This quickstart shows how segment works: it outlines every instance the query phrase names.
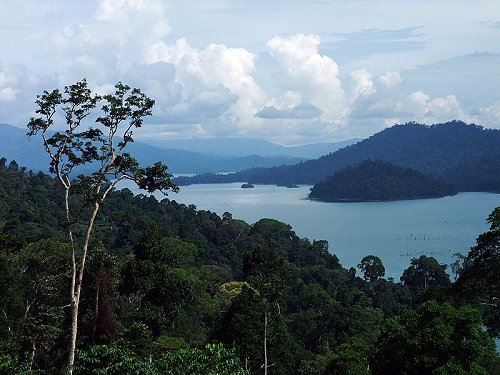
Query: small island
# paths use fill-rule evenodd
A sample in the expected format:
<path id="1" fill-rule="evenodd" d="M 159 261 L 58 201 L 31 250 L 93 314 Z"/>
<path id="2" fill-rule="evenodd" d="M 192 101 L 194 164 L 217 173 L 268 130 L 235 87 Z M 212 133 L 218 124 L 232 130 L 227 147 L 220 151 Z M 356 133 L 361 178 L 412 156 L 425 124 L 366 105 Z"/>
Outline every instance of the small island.
<path id="1" fill-rule="evenodd" d="M 254 188 L 254 185 L 249 183 L 245 183 L 241 185 L 241 188 L 246 189 Z"/>
<path id="2" fill-rule="evenodd" d="M 456 194 L 452 187 L 412 169 L 399 167 L 387 162 L 366 160 L 356 166 L 348 167 L 338 171 L 325 180 L 314 185 L 308 198 L 329 202 L 383 201 L 414 199 L 433 198 Z"/>

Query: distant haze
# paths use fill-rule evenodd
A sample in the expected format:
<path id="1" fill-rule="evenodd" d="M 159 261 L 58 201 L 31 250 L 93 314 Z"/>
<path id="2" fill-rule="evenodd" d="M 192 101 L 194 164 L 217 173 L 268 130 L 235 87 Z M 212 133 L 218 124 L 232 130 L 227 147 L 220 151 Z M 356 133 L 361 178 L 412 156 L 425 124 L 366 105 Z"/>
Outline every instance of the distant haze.
<path id="1" fill-rule="evenodd" d="M 93 90 L 108 94 L 118 80 L 140 88 L 156 101 L 154 114 L 135 135 L 139 141 L 201 138 L 257 138 L 283 145 L 328 143 L 366 137 L 396 123 L 411 121 L 430 124 L 456 119 L 493 128 L 500 128 L 500 1 L 424 0 L 416 2 L 396 0 L 361 1 L 288 1 L 100 0 L 76 1 L 54 0 L 1 0 L 0 6 L 0 121 L 23 128 L 33 113 L 35 96 L 45 90 L 64 87 L 86 77 Z"/>
<path id="2" fill-rule="evenodd" d="M 199 139 L 181 140 L 162 140 L 158 141 L 144 140 L 144 142 L 166 149 L 176 149 L 194 151 L 201 153 L 231 156 L 245 156 L 254 155 L 291 157 L 313 159 L 335 151 L 343 147 L 356 143 L 360 139 L 352 139 L 345 141 L 333 143 L 318 143 L 300 146 L 286 147 L 263 140 L 248 138 L 215 138 Z"/>
<path id="3" fill-rule="evenodd" d="M 169 166 L 169 171 L 178 174 L 187 174 L 213 172 L 234 172 L 256 167 L 269 167 L 295 164 L 308 159 L 312 159 L 327 154 L 356 141 L 352 140 L 338 143 L 326 144 L 313 144 L 297 147 L 285 147 L 265 141 L 252 139 L 224 139 L 168 141 L 152 142 L 153 145 L 141 142 L 134 142 L 128 145 L 128 151 L 137 157 L 140 163 L 146 165 L 160 160 Z M 36 137 L 30 138 L 26 135 L 27 131 L 7 124 L 0 124 L 0 157 L 4 157 L 9 160 L 15 160 L 21 166 L 37 171 L 48 172 L 49 158 L 43 147 L 41 140 Z"/>

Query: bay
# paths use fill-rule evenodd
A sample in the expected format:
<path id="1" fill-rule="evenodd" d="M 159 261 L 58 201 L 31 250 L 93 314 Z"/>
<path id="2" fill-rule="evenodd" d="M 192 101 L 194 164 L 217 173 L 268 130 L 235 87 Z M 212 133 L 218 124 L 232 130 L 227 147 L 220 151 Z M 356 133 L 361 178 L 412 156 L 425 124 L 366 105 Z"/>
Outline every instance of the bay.
<path id="1" fill-rule="evenodd" d="M 300 186 L 296 188 L 279 187 L 270 185 L 257 185 L 252 189 L 242 189 L 240 183 L 182 186 L 178 194 L 170 194 L 168 198 L 187 205 L 192 204 L 201 210 L 208 210 L 221 215 L 225 212 L 230 212 L 235 219 L 241 219 L 251 224 L 262 218 L 273 218 L 291 225 L 296 234 L 311 239 L 329 241 L 329 251 L 337 256 L 344 267 L 355 267 L 364 256 L 372 254 L 380 257 L 386 269 L 386 277 L 394 277 L 397 282 L 404 269 L 408 267 L 412 258 L 422 255 L 433 256 L 441 263 L 449 264 L 453 262 L 455 253 L 467 254 L 479 234 L 488 230 L 487 217 L 495 207 L 500 205 L 500 195 L 491 193 L 461 193 L 454 196 L 435 199 L 409 200 L 384 202 L 327 203 L 306 199 L 310 186 Z M 164 199 L 163 195 L 157 194 L 157 199 Z"/>

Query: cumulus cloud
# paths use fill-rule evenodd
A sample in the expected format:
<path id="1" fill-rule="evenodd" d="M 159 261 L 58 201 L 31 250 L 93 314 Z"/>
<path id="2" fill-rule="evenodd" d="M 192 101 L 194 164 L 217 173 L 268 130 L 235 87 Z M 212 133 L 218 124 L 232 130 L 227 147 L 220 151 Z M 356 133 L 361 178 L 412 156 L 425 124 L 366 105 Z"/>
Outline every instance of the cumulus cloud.
<path id="1" fill-rule="evenodd" d="M 386 92 L 393 92 L 399 90 L 403 84 L 403 80 L 399 72 L 386 72 L 386 73 L 377 78 L 377 82 L 379 90 Z"/>
<path id="2" fill-rule="evenodd" d="M 322 111 L 321 119 L 326 122 L 339 123 L 347 113 L 345 94 L 338 76 L 339 72 L 336 62 L 331 57 L 319 55 L 318 48 L 320 41 L 320 36 L 298 34 L 290 37 L 284 37 L 276 36 L 266 43 L 267 50 L 283 69 L 284 73 L 290 78 L 288 82 L 288 89 L 300 92 L 306 102 L 310 103 Z"/>
<path id="3" fill-rule="evenodd" d="M 42 77 L 29 73 L 27 68 L 21 64 L 8 64 L 0 62 L 0 122 L 5 122 L 19 126 L 24 126 L 27 122 L 30 116 L 33 115 L 33 102 L 38 94 L 46 87 L 50 87 L 55 85 L 54 80 L 49 77 Z"/>
<path id="4" fill-rule="evenodd" d="M 368 71 L 364 69 L 362 70 L 358 70 L 351 72 L 351 77 L 354 82 L 354 85 L 351 91 L 350 96 L 351 102 L 355 101 L 360 97 L 373 95 L 376 91 L 376 89 L 373 80 L 372 81 L 373 75 Z"/>
<path id="5" fill-rule="evenodd" d="M 163 39 L 168 33 L 170 29 L 166 21 L 166 13 L 163 2 L 159 0 L 101 0 L 98 5 L 93 17 L 85 22 L 69 24 L 53 36 L 52 40 L 58 55 L 58 69 L 60 73 L 60 81 L 66 82 L 84 77 L 92 77 L 92 80 L 98 82 L 115 80 L 135 63 L 143 63 L 149 46 Z"/>
<path id="6" fill-rule="evenodd" d="M 308 102 L 304 102 L 301 93 L 294 91 L 286 91 L 282 97 L 273 97 L 267 101 L 263 109 L 256 114 L 257 117 L 265 119 L 309 119 L 318 118 L 323 113 L 317 107 Z"/>
<path id="7" fill-rule="evenodd" d="M 0 88 L 0 101 L 3 102 L 11 102 L 16 100 L 16 92 L 17 94 L 18 90 L 16 90 L 11 87 L 3 87 L 5 88 Z"/>
<path id="8" fill-rule="evenodd" d="M 374 78 L 371 72 L 364 70 L 358 70 L 351 73 L 351 77 L 352 83 L 349 91 L 350 103 L 348 123 L 352 123 L 352 119 L 361 119 L 365 120 L 373 118 L 380 122 L 387 116 L 393 116 L 397 106 L 399 92 L 402 82 L 400 75 L 396 72 L 387 72 L 378 77 Z"/>
<path id="9" fill-rule="evenodd" d="M 148 137 L 175 137 L 231 135 L 261 137 L 284 143 L 302 143 L 352 137 L 364 137 L 396 122 L 416 121 L 430 123 L 459 119 L 492 127 L 500 127 L 500 101 L 476 110 L 473 117 L 462 107 L 458 95 L 431 95 L 422 87 L 406 88 L 402 74 L 392 71 L 377 75 L 367 68 L 340 72 L 334 57 L 325 55 L 319 35 L 303 34 L 269 37 L 260 62 L 253 50 L 220 44 L 205 44 L 196 46 L 185 38 L 172 38 L 168 21 L 169 9 L 162 0 L 95 0 L 78 6 L 86 15 L 74 14 L 73 8 L 65 8 L 66 15 L 55 21 L 33 40 L 24 35 L 27 47 L 32 40 L 42 45 L 22 55 L 26 65 L 0 62 L 0 121 L 23 126 L 33 111 L 35 96 L 45 89 L 60 88 L 86 77 L 91 87 L 101 94 L 112 92 L 115 82 L 122 81 L 140 89 L 156 101 L 153 115 L 138 133 Z M 31 11 L 41 19 L 54 17 L 53 5 L 41 3 Z M 23 19 L 34 3 L 30 3 L 18 11 Z M 38 66 L 30 65 L 30 60 L 43 61 Z M 14 32 L 22 34 L 23 30 L 10 27 Z M 9 51 L 6 43 L 3 51 Z"/>
<path id="10" fill-rule="evenodd" d="M 311 104 L 306 102 L 303 102 L 293 107 L 286 109 L 279 109 L 273 106 L 274 105 L 263 107 L 265 108 L 257 113 L 257 117 L 268 119 L 276 119 L 280 118 L 285 119 L 311 119 L 319 117 L 321 115 L 321 111 L 318 108 Z"/>
<path id="11" fill-rule="evenodd" d="M 494 103 L 490 106 L 481 109 L 480 112 L 481 124 L 488 127 L 496 128 L 500 128 L 500 100 Z"/>
<path id="12" fill-rule="evenodd" d="M 23 73 L 23 69 L 18 66 L 4 64 L 0 66 L 0 102 L 11 102 L 16 100 L 16 94 L 20 91 L 16 87 L 20 86 L 21 77 Z"/>
<path id="13" fill-rule="evenodd" d="M 406 112 L 408 115 L 413 117 L 415 121 L 426 123 L 434 123 L 445 122 L 454 119 L 466 121 L 472 121 L 471 117 L 465 115 L 458 100 L 455 95 L 449 95 L 445 97 L 441 97 L 432 99 L 427 95 L 421 91 L 417 91 L 410 94 L 400 108 L 402 112 Z"/>
<path id="14" fill-rule="evenodd" d="M 351 73 L 352 84 L 349 92 L 350 102 L 350 112 L 346 120 L 346 129 L 353 134 L 361 136 L 379 131 L 384 127 L 390 126 L 396 123 L 401 123 L 412 121 L 429 124 L 445 122 L 456 119 L 468 122 L 481 122 L 481 118 L 469 115 L 465 113 L 457 97 L 453 95 L 433 98 L 422 91 L 416 91 L 404 96 L 400 93 L 403 86 L 403 80 L 400 74 L 396 72 L 388 72 L 378 77 L 374 78 L 371 73 L 365 70 L 359 70 Z M 492 122 L 496 121 L 494 116 L 495 110 L 493 105 L 489 110 L 483 110 L 482 117 L 485 117 L 486 113 L 492 114 Z"/>
<path id="15" fill-rule="evenodd" d="M 182 98 L 186 111 L 196 110 L 197 104 L 204 103 L 205 110 L 211 107 L 214 111 L 223 112 L 231 118 L 236 125 L 243 127 L 247 126 L 253 119 L 255 114 L 265 102 L 265 93 L 255 80 L 252 75 L 256 68 L 254 55 L 245 49 L 241 48 L 231 48 L 224 45 L 212 44 L 203 49 L 192 48 L 185 39 L 178 39 L 175 44 L 169 45 L 163 42 L 157 43 L 148 50 L 147 63 L 165 62 L 171 64 L 175 67 L 175 82 L 182 88 Z"/>
<path id="16" fill-rule="evenodd" d="M 302 96 L 299 92 L 295 91 L 287 91 L 280 97 L 274 97 L 270 99 L 266 102 L 266 107 L 273 107 L 279 110 L 289 110 L 295 107 L 304 101 Z"/>

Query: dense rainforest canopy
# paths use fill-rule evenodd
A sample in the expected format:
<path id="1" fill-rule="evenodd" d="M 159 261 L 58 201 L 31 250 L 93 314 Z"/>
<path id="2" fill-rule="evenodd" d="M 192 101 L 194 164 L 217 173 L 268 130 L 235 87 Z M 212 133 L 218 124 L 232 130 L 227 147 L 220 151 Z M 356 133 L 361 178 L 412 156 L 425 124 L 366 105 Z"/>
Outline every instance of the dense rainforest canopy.
<path id="1" fill-rule="evenodd" d="M 421 173 L 409 168 L 404 169 L 387 162 L 366 160 L 356 166 L 345 168 L 336 172 L 325 180 L 314 185 L 308 197 L 329 202 L 354 201 L 381 201 L 409 199 L 433 198 L 456 194 L 452 188 Z"/>
<path id="2" fill-rule="evenodd" d="M 500 207 L 489 216 L 490 230 L 479 236 L 476 244 L 467 257 L 459 257 L 453 267 L 459 278 L 452 283 L 444 265 L 424 256 L 412 260 L 398 282 L 386 278 L 380 259 L 373 255 L 360 259 L 359 270 L 343 268 L 326 241 L 299 238 L 288 224 L 271 219 L 262 219 L 253 224 L 233 219 L 229 212 L 221 216 L 176 202 L 175 196 L 159 201 L 151 195 L 135 195 L 126 189 L 111 191 L 96 219 L 82 297 L 75 374 L 263 374 L 266 362 L 268 374 L 499 374 L 500 364 L 490 335 L 499 335 Z M 61 374 L 65 365 L 69 318 L 67 286 L 70 281 L 70 262 L 64 224 L 62 191 L 56 180 L 44 174 L 28 171 L 12 161 L 0 159 L 0 374 Z"/>

